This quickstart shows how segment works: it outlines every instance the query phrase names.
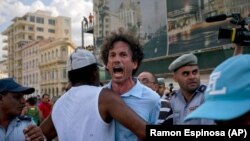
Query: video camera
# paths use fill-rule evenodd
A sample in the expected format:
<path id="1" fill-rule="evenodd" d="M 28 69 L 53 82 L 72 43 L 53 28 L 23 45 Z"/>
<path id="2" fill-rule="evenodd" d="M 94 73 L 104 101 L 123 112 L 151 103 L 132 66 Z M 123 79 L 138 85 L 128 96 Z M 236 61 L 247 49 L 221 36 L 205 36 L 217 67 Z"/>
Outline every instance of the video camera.
<path id="1" fill-rule="evenodd" d="M 250 32 L 249 30 L 245 28 L 245 24 L 246 25 L 250 24 L 250 17 L 244 18 L 243 19 L 239 13 L 234 13 L 229 15 L 223 14 L 206 18 L 206 22 L 211 22 L 222 21 L 232 17 L 231 21 L 229 22 L 235 25 L 239 25 L 241 27 L 237 28 L 219 28 L 218 39 L 229 39 L 231 43 L 234 43 L 239 44 L 245 46 L 249 46 L 250 44 Z"/>
<path id="2" fill-rule="evenodd" d="M 169 87 L 169 91 L 172 92 L 174 87 L 172 82 L 171 84 L 170 82 Z"/>

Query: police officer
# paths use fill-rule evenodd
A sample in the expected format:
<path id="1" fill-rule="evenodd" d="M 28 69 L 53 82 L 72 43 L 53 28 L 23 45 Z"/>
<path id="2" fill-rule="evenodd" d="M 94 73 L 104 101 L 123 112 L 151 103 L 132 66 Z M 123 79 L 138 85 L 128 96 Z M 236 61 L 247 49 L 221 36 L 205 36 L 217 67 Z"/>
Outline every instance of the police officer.
<path id="1" fill-rule="evenodd" d="M 33 131 L 36 132 L 33 137 L 29 138 L 31 140 L 44 140 L 43 135 L 39 127 L 34 126 L 33 127 L 34 123 L 31 117 L 24 116 L 20 116 L 21 112 L 25 105 L 25 102 L 24 95 L 33 93 L 35 89 L 34 88 L 24 87 L 17 83 L 11 78 L 6 78 L 4 79 L 0 79 L 0 132 L 0 141 L 13 141 L 28 140 L 26 139 L 24 134 L 24 130 L 26 127 L 33 128 L 37 128 L 37 129 Z"/>
<path id="2" fill-rule="evenodd" d="M 185 54 L 181 56 L 180 56 L 169 65 L 169 70 L 173 72 L 173 78 L 179 85 L 180 89 L 174 92 L 170 101 L 172 110 L 173 110 L 173 120 L 174 124 L 194 124 L 198 125 L 203 124 L 213 124 L 213 121 L 201 119 L 196 119 L 185 122 L 184 123 L 184 118 L 190 113 L 198 107 L 204 102 L 204 94 L 206 87 L 205 85 L 201 85 L 200 82 L 200 75 L 198 65 L 198 60 L 196 56 L 192 54 Z"/>

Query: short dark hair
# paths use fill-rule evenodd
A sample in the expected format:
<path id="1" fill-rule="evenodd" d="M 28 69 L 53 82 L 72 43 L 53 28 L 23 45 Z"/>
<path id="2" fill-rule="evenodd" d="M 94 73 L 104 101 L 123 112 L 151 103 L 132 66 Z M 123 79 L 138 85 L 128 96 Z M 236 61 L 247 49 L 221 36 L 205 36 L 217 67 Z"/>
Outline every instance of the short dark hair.
<path id="1" fill-rule="evenodd" d="M 29 104 L 29 105 L 34 106 L 35 105 L 37 101 L 35 97 L 31 97 L 26 100 Z"/>
<path id="2" fill-rule="evenodd" d="M 50 95 L 46 93 L 42 95 L 42 99 L 43 98 L 46 96 L 50 97 L 48 96 Z"/>
<path id="3" fill-rule="evenodd" d="M 137 62 L 138 65 L 136 69 L 133 70 L 132 75 L 136 75 L 135 74 L 139 67 L 144 56 L 144 54 L 142 50 L 142 47 L 140 43 L 138 38 L 134 37 L 132 33 L 127 32 L 126 33 L 124 29 L 120 28 L 118 31 L 118 33 L 114 31 L 114 32 L 110 33 L 112 34 L 106 38 L 101 48 L 101 58 L 104 64 L 107 65 L 108 61 L 109 52 L 113 47 L 114 43 L 119 42 L 117 41 L 122 41 L 128 44 L 130 49 L 132 53 L 132 60 L 133 62 Z"/>
<path id="4" fill-rule="evenodd" d="M 97 80 L 99 81 L 99 76 L 95 76 L 95 74 L 98 70 L 98 68 L 97 64 L 91 64 L 91 65 L 77 69 L 69 71 L 68 72 L 68 78 L 69 80 L 72 84 L 72 86 L 76 84 L 77 83 L 83 83 L 92 85 L 100 82 L 93 82 Z"/>

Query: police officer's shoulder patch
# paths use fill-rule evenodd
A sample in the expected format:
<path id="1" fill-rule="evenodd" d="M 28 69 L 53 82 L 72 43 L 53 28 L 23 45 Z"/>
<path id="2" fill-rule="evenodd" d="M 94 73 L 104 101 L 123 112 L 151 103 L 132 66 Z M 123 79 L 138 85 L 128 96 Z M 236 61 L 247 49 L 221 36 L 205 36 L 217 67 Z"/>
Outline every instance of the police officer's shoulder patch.
<path id="1" fill-rule="evenodd" d="M 17 119 L 19 121 L 26 121 L 30 122 L 32 119 L 32 117 L 27 115 L 23 115 L 25 116 L 18 116 Z"/>
<path id="2" fill-rule="evenodd" d="M 206 85 L 201 85 L 198 89 L 198 91 L 204 93 L 207 87 Z"/>

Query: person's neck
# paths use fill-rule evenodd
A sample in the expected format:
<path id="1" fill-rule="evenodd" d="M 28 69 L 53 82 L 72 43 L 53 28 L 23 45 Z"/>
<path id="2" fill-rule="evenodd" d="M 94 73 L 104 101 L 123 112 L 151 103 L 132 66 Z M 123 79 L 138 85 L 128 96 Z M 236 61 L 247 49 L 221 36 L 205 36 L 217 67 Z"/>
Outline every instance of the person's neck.
<path id="1" fill-rule="evenodd" d="M 111 86 L 112 86 L 112 90 L 120 95 L 121 95 L 127 92 L 131 89 L 132 89 L 132 88 L 135 84 L 135 83 L 132 78 L 131 76 L 131 78 L 126 80 L 126 81 L 120 83 L 112 81 Z"/>
<path id="2" fill-rule="evenodd" d="M 189 103 L 191 100 L 195 92 L 194 90 L 194 92 L 190 92 L 182 90 L 181 91 L 181 92 L 186 102 Z"/>

